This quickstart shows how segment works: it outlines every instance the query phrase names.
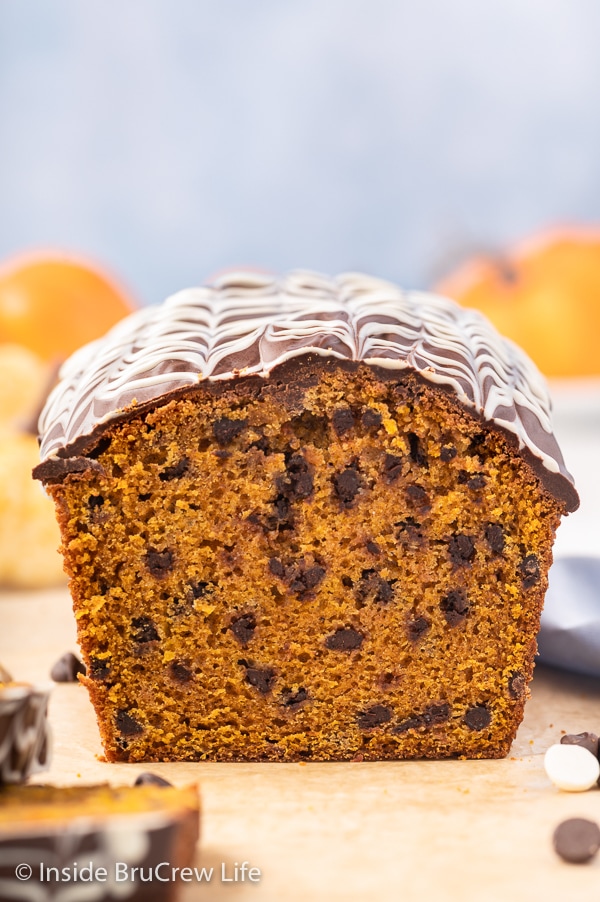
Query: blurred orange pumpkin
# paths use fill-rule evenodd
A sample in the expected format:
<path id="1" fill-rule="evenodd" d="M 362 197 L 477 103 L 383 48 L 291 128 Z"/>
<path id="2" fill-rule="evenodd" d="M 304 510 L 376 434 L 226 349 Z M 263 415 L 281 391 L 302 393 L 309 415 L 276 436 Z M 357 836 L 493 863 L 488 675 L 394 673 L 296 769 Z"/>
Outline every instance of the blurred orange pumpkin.
<path id="1" fill-rule="evenodd" d="M 481 256 L 466 263 L 436 286 L 437 291 L 454 299 L 464 306 L 477 308 L 489 318 L 500 332 L 522 346 L 546 376 L 558 377 L 599 375 L 600 369 L 600 228 L 566 228 L 530 241 L 506 257 Z"/>
<path id="2" fill-rule="evenodd" d="M 127 293 L 117 285 L 111 277 L 93 264 L 59 252 L 39 252 L 11 259 L 0 266 L 0 342 L 9 342 L 25 346 L 47 360 L 66 357 L 83 344 L 100 336 L 119 320 L 132 311 L 134 306 Z"/>

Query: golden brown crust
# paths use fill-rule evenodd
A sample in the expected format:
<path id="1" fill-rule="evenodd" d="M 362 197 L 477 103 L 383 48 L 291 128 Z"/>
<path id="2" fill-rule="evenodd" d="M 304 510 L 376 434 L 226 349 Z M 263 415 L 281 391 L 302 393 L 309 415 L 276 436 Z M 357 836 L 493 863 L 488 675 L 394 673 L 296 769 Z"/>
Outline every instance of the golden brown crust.
<path id="1" fill-rule="evenodd" d="M 97 460 L 103 469 L 83 470 L 48 488 L 56 502 L 90 693 L 108 760 L 314 760 L 416 757 L 501 757 L 507 753 L 523 713 L 560 507 L 501 433 L 482 424 L 447 394 L 407 373 L 384 379 L 370 367 L 305 366 L 295 384 L 238 380 L 173 400 L 130 421 L 113 424 Z"/>

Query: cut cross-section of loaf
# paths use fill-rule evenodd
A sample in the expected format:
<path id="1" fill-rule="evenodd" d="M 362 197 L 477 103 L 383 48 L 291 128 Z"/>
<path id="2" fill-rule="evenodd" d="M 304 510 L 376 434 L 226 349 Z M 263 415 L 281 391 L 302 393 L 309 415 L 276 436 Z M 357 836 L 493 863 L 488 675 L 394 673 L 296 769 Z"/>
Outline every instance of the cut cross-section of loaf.
<path id="1" fill-rule="evenodd" d="M 181 292 L 160 308 L 142 310 L 70 360 L 41 420 L 43 461 L 35 471 L 55 500 L 90 693 L 109 760 L 309 760 L 506 755 L 522 717 L 556 528 L 562 514 L 577 507 L 577 496 L 549 426 L 549 400 L 541 378 L 529 360 L 478 315 L 437 297 L 404 293 L 387 283 L 355 275 L 331 280 L 299 273 L 282 280 L 237 275 L 208 288 Z"/>

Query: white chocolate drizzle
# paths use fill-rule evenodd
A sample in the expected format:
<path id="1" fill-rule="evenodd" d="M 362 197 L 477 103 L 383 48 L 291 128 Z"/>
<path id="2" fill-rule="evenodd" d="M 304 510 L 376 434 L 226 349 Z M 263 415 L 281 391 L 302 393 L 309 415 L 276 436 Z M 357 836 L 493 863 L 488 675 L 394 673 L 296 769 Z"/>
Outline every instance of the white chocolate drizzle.
<path id="1" fill-rule="evenodd" d="M 276 367 L 295 356 L 317 354 L 397 370 L 409 368 L 431 382 L 450 387 L 464 406 L 516 437 L 520 450 L 527 449 L 549 471 L 571 482 L 552 432 L 550 399 L 544 379 L 524 351 L 498 334 L 485 317 L 442 297 L 418 292 L 405 292 L 389 282 L 352 272 L 333 278 L 298 270 L 278 279 L 268 275 L 241 272 L 227 273 L 209 286 L 184 290 L 167 299 L 162 305 L 143 308 L 118 324 L 103 338 L 81 348 L 62 366 L 59 383 L 50 395 L 39 422 L 42 460 L 63 455 L 72 443 L 134 407 L 203 380 L 226 380 L 251 374 L 267 378 Z"/>

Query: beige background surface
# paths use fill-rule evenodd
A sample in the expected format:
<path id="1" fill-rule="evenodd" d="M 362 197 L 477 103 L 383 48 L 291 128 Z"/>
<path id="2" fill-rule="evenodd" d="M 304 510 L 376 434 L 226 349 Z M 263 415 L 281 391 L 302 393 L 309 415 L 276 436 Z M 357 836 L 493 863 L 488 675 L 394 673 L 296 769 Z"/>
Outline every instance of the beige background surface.
<path id="1" fill-rule="evenodd" d="M 591 866 L 564 865 L 553 853 L 551 837 L 555 825 L 568 816 L 585 816 L 600 821 L 600 789 L 580 794 L 563 794 L 552 787 L 542 768 L 543 751 L 565 731 L 600 730 L 600 683 L 538 668 L 523 722 L 509 758 L 501 761 L 471 761 L 299 764 L 157 764 L 150 768 L 176 783 L 199 782 L 204 810 L 199 862 L 216 870 L 210 886 L 188 885 L 184 902 L 199 899 L 266 902 L 317 900 L 430 902 L 511 902 L 595 898 L 600 888 L 600 856 Z M 0 593 L 0 659 L 16 678 L 46 680 L 51 665 L 66 649 L 76 650 L 74 622 L 66 589 L 41 593 Z M 54 734 L 54 756 L 51 772 L 38 778 L 60 784 L 101 781 L 131 784 L 141 765 L 109 765 L 98 760 L 101 750 L 93 712 L 83 686 L 58 684 L 53 693 L 50 713 Z M 263 871 L 260 884 L 221 883 L 221 862 L 231 865 L 246 860 Z"/>

